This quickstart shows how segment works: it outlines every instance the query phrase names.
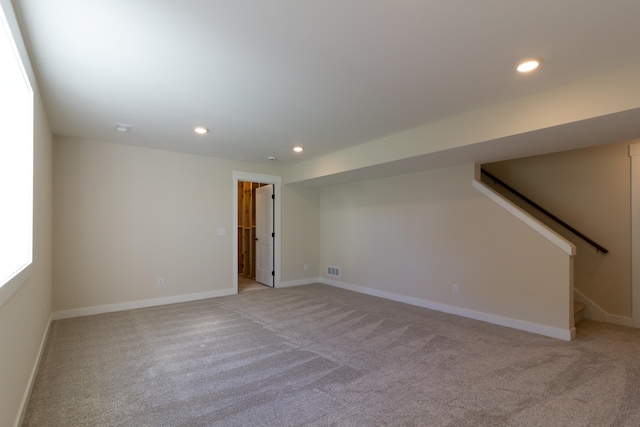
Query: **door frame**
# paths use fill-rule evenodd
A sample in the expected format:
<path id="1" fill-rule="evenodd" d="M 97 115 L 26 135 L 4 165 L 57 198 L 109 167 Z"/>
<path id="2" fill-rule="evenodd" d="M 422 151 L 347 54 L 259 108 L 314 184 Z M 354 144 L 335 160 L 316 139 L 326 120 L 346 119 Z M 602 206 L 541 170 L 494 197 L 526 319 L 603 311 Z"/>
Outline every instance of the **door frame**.
<path id="1" fill-rule="evenodd" d="M 232 245 L 233 263 L 232 261 L 233 276 L 233 293 L 238 293 L 238 240 L 237 236 L 238 220 L 238 181 L 254 182 L 268 184 L 272 184 L 274 187 L 275 198 L 274 199 L 274 232 L 275 236 L 274 243 L 274 270 L 275 272 L 273 286 L 275 288 L 279 287 L 281 283 L 281 243 L 282 239 L 281 222 L 281 190 L 282 176 L 267 175 L 238 171 L 232 171 L 233 197 L 233 225 L 232 230 L 233 234 Z"/>
<path id="2" fill-rule="evenodd" d="M 633 143 L 629 145 L 629 153 L 631 165 L 631 231 L 631 291 L 632 309 L 631 322 L 633 327 L 640 328 L 640 143 Z"/>

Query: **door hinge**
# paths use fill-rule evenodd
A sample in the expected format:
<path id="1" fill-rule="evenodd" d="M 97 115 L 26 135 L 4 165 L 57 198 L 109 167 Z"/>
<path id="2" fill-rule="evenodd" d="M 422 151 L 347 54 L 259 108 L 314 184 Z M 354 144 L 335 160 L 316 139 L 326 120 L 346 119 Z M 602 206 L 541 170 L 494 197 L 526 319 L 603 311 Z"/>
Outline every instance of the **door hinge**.
<path id="1" fill-rule="evenodd" d="M 275 199 L 275 194 L 272 194 L 271 197 L 274 201 Z"/>
<path id="2" fill-rule="evenodd" d="M 275 238 L 275 233 L 273 233 L 271 234 L 272 238 Z"/>
<path id="3" fill-rule="evenodd" d="M 272 271 L 272 276 L 275 276 L 275 271 Z"/>

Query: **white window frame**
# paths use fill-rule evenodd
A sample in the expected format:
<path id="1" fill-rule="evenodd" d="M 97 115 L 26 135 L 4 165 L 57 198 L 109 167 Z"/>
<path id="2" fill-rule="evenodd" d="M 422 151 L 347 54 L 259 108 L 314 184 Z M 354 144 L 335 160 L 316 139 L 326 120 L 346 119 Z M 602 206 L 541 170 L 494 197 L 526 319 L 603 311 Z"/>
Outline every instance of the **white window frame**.
<path id="1" fill-rule="evenodd" d="M 0 305 L 4 304 L 11 296 L 31 276 L 33 261 L 33 178 L 34 140 L 34 93 L 31 81 L 25 67 L 28 63 L 25 49 L 11 2 L 6 0 L 0 0 L 0 37 L 7 37 L 23 78 L 25 86 L 29 94 L 30 121 L 31 127 L 25 131 L 27 139 L 31 141 L 27 151 L 29 159 L 25 175 L 30 177 L 27 187 L 29 187 L 28 202 L 25 208 L 29 213 L 29 229 L 25 236 L 29 243 L 28 248 L 28 259 L 25 258 L 23 264 L 7 277 L 0 278 Z M 7 209 L 11 203 L 5 203 L 2 209 Z"/>

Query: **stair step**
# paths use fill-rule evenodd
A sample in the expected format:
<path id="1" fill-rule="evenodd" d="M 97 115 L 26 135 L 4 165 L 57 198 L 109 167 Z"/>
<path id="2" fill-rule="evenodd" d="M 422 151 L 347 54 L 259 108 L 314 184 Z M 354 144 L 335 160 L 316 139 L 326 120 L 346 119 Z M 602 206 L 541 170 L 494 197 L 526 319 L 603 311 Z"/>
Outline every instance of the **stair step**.
<path id="1" fill-rule="evenodd" d="M 584 313 L 586 306 L 584 303 L 576 302 L 574 302 L 574 324 L 576 324 L 582 320 L 584 319 Z"/>

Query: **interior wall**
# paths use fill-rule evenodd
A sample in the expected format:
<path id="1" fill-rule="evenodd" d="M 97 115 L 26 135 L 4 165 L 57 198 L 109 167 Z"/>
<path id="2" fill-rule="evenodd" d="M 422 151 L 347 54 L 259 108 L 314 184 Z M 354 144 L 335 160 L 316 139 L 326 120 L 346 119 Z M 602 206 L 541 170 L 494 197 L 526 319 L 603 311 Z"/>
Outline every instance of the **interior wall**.
<path id="1" fill-rule="evenodd" d="M 485 169 L 575 228 L 611 251 L 607 254 L 598 253 L 595 249 L 562 228 L 546 220 L 543 216 L 538 216 L 577 246 L 574 268 L 574 287 L 612 316 L 631 317 L 631 262 L 630 159 L 628 153 L 629 141 L 590 148 L 519 159 L 483 165 Z"/>
<path id="2" fill-rule="evenodd" d="M 546 326 L 567 331 L 571 329 L 571 257 L 518 219 L 473 188 L 474 164 L 464 165 L 322 188 L 320 192 L 320 264 L 323 279 L 374 290 Z M 326 266 L 340 266 L 341 276 L 337 278 L 326 276 Z M 454 283 L 458 285 L 459 294 L 452 293 Z"/>
<path id="3" fill-rule="evenodd" d="M 282 213 L 282 254 L 283 264 L 282 280 L 285 284 L 307 283 L 318 280 L 319 274 L 319 188 L 297 185 L 282 185 L 283 206 Z"/>
<path id="4" fill-rule="evenodd" d="M 51 311 L 52 289 L 52 140 L 50 128 L 39 95 L 36 94 L 34 140 L 34 237 L 32 273 L 30 277 L 0 308 L 0 426 L 17 425 L 23 400 L 30 385 L 30 379 L 43 341 Z"/>
<path id="5" fill-rule="evenodd" d="M 231 266 L 233 261 L 232 239 L 237 239 L 237 234 L 233 228 L 233 189 L 232 174 L 234 170 L 277 175 L 278 168 L 104 142 L 54 137 L 54 310 L 59 311 L 222 290 L 232 290 L 233 278 Z M 157 286 L 158 277 L 164 278 L 164 287 Z M 217 235 L 220 228 L 227 230 L 224 236 Z"/>

